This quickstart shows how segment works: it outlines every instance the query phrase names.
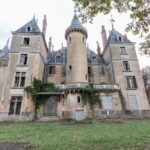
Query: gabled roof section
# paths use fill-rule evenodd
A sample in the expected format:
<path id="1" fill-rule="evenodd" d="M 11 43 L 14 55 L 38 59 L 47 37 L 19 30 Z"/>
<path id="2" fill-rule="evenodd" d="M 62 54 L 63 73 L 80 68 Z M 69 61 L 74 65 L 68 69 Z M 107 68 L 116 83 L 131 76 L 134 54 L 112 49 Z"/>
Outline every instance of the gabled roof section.
<path id="1" fill-rule="evenodd" d="M 120 33 L 113 28 L 115 27 L 113 27 L 110 33 L 110 35 L 108 39 L 108 43 L 133 43 L 129 40 L 124 36 Z"/>
<path id="2" fill-rule="evenodd" d="M 17 30 L 15 31 L 20 33 L 24 32 L 22 33 L 29 32 L 41 32 L 37 24 L 37 21 L 35 19 L 35 15 L 32 20 L 31 20 L 23 26 Z"/>

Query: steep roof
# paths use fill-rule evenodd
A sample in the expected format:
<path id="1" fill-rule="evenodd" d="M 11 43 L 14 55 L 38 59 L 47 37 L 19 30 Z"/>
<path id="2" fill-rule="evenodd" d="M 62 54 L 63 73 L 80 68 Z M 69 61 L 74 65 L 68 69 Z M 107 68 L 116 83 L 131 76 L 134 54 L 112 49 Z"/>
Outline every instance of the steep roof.
<path id="1" fill-rule="evenodd" d="M 65 47 L 60 48 L 58 51 L 52 51 L 47 54 L 47 58 L 46 63 L 49 64 L 58 64 L 56 63 L 62 64 L 66 64 L 67 62 L 67 48 Z M 105 62 L 102 56 L 100 57 L 93 51 L 89 48 L 88 47 L 86 48 L 87 52 L 87 58 L 88 64 L 105 64 Z M 59 60 L 61 61 L 57 61 L 57 57 L 61 57 L 60 58 Z"/>
<path id="2" fill-rule="evenodd" d="M 73 31 L 76 31 L 81 32 L 87 37 L 88 36 L 87 31 L 82 25 L 79 20 L 78 15 L 77 17 L 76 11 L 73 17 L 72 21 L 70 25 L 66 30 L 65 35 L 65 39 L 69 33 Z"/>
<path id="3" fill-rule="evenodd" d="M 110 33 L 110 35 L 108 39 L 108 43 L 133 43 L 129 40 L 124 36 L 120 33 L 113 28 L 115 27 L 113 27 Z"/>
<path id="4" fill-rule="evenodd" d="M 8 59 L 9 47 L 8 45 L 9 41 L 8 39 L 6 46 L 5 44 L 4 48 L 0 51 L 0 59 Z"/>
<path id="5" fill-rule="evenodd" d="M 32 20 L 31 20 L 23 26 L 17 30 L 15 31 L 18 32 L 22 33 L 23 31 L 23 33 L 26 32 L 41 32 L 37 24 L 37 20 L 36 22 L 35 18 L 34 16 Z"/>

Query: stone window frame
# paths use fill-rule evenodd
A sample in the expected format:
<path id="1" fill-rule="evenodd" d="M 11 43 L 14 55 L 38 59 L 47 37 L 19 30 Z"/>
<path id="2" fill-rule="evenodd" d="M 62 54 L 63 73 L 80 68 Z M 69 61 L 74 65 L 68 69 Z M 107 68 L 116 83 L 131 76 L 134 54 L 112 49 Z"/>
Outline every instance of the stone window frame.
<path id="1" fill-rule="evenodd" d="M 122 61 L 123 71 L 127 72 L 131 72 L 131 66 L 128 60 L 124 60 Z"/>
<path id="2" fill-rule="evenodd" d="M 19 61 L 18 64 L 22 66 L 27 66 L 28 65 L 28 61 L 29 57 L 28 53 L 20 53 Z M 22 56 L 26 56 L 27 57 L 22 57 Z M 23 61 L 23 59 L 24 59 L 24 60 Z"/>
<path id="3" fill-rule="evenodd" d="M 16 71 L 14 77 L 13 87 L 16 88 L 24 88 L 26 83 L 26 72 L 25 71 L 21 72 L 22 71 Z"/>
<path id="4" fill-rule="evenodd" d="M 23 96 L 17 96 L 19 95 L 15 96 L 11 96 L 9 110 L 8 115 L 20 115 L 21 113 L 22 106 Z"/>
<path id="5" fill-rule="evenodd" d="M 30 37 L 23 37 L 23 41 L 22 42 L 24 46 L 30 46 Z"/>
<path id="6" fill-rule="evenodd" d="M 54 65 L 50 65 L 48 69 L 48 73 L 50 76 L 54 76 L 56 72 L 56 66 Z"/>
<path id="7" fill-rule="evenodd" d="M 137 89 L 138 88 L 137 83 L 136 77 L 132 75 L 130 76 L 125 76 L 126 80 L 126 85 L 127 89 Z"/>
<path id="8" fill-rule="evenodd" d="M 120 46 L 119 48 L 121 56 L 122 55 L 127 55 L 127 50 L 125 46 Z"/>
<path id="9" fill-rule="evenodd" d="M 130 94 L 128 95 L 129 101 L 129 103 L 131 111 L 138 111 L 139 109 L 138 96 L 135 94 Z M 137 109 L 131 109 L 131 103 L 130 98 L 131 96 L 135 96 L 136 98 L 137 105 Z"/>

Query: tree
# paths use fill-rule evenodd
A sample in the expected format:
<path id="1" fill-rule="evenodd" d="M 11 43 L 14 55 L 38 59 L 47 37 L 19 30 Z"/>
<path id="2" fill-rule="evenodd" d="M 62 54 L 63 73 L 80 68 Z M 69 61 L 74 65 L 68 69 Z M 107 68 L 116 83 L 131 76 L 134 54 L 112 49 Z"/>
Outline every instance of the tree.
<path id="1" fill-rule="evenodd" d="M 147 67 L 142 68 L 142 74 L 145 86 L 148 84 L 148 80 L 150 80 L 150 66 L 145 66 Z"/>
<path id="2" fill-rule="evenodd" d="M 148 0 L 73 0 L 75 3 L 76 7 L 79 12 L 83 22 L 87 22 L 88 21 L 92 22 L 93 18 L 99 13 L 108 14 L 110 13 L 112 9 L 116 9 L 119 13 L 126 12 L 128 11 L 130 14 L 131 22 L 127 24 L 126 31 L 133 31 L 131 32 L 135 35 L 139 35 L 142 38 L 144 38 L 143 42 L 140 43 L 140 51 L 145 54 L 150 55 L 150 32 L 149 34 L 150 28 L 150 1 Z"/>

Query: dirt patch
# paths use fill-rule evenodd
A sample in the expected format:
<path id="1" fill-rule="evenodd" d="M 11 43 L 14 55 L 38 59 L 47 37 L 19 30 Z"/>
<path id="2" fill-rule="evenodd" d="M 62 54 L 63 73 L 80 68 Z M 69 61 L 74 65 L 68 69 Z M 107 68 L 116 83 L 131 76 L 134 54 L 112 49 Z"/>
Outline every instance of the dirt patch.
<path id="1" fill-rule="evenodd" d="M 35 150 L 37 149 L 30 144 L 31 143 L 19 142 L 2 142 L 4 143 L 0 143 L 0 150 Z"/>

